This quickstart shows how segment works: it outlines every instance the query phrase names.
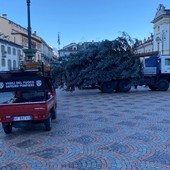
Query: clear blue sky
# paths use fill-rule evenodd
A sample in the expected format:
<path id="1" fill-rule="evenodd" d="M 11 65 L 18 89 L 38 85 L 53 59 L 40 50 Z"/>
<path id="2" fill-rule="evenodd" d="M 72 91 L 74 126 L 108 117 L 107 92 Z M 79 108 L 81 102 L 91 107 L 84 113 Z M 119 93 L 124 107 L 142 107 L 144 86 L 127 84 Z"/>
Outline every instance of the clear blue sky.
<path id="1" fill-rule="evenodd" d="M 170 0 L 31 0 L 31 22 L 32 32 L 37 30 L 37 34 L 41 37 L 50 45 L 54 47 L 58 47 L 57 41 L 58 37 L 58 32 L 60 32 L 60 40 L 61 44 L 60 48 L 73 42 L 95 41 L 100 41 L 105 39 L 112 40 L 121 35 L 121 32 L 125 31 L 133 38 L 137 38 L 142 40 L 150 35 L 153 31 L 153 26 L 151 22 L 154 17 L 159 4 L 163 4 L 168 9 L 170 9 Z M 27 28 L 27 5 L 26 0 L 0 0 L 0 15 L 7 14 L 9 19 L 22 26 Z"/>

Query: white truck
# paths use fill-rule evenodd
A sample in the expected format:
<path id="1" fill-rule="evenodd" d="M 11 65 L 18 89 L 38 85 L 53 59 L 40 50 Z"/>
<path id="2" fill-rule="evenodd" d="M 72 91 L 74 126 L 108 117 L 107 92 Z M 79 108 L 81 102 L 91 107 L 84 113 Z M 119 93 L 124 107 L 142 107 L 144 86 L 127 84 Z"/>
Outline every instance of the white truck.
<path id="1" fill-rule="evenodd" d="M 115 91 L 118 92 L 126 92 L 130 91 L 131 87 L 133 86 L 137 87 L 138 86 L 146 85 L 147 86 L 152 90 L 162 91 L 166 91 L 169 89 L 170 79 L 170 56 L 153 56 L 155 57 L 151 57 L 143 58 L 142 63 L 143 61 L 143 66 L 141 69 L 141 76 L 139 77 L 133 78 L 135 77 L 129 77 L 125 79 L 117 78 L 113 79 L 112 81 L 106 82 L 101 83 L 99 88 L 102 92 L 107 93 L 111 93 Z"/>

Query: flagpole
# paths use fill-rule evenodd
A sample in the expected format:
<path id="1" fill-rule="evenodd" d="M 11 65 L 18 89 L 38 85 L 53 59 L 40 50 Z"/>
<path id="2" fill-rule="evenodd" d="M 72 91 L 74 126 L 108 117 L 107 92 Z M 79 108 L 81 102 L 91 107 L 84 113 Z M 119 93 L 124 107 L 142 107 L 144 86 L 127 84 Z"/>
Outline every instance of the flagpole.
<path id="1" fill-rule="evenodd" d="M 60 57 L 60 35 L 58 31 L 58 42 L 57 40 L 58 44 L 58 53 Z"/>
<path id="2" fill-rule="evenodd" d="M 60 33 L 58 31 L 58 50 L 60 50 Z"/>

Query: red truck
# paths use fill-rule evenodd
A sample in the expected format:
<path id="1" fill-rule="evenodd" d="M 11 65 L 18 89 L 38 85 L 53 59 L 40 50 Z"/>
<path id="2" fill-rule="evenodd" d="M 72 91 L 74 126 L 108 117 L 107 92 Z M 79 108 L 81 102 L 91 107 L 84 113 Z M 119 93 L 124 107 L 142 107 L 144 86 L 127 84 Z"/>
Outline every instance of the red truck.
<path id="1" fill-rule="evenodd" d="M 12 133 L 12 127 L 20 128 L 30 126 L 34 123 L 44 123 L 46 131 L 51 131 L 52 119 L 56 119 L 56 111 L 57 107 L 56 92 L 53 86 L 52 82 L 51 71 L 49 70 L 44 70 L 44 65 L 35 69 L 23 69 L 15 71 L 10 71 L 0 72 L 0 93 L 1 97 L 0 108 L 0 122 L 2 122 L 2 126 L 6 134 Z M 2 101 L 2 99 L 6 99 L 6 101 Z M 18 93 L 21 96 L 17 96 Z"/>

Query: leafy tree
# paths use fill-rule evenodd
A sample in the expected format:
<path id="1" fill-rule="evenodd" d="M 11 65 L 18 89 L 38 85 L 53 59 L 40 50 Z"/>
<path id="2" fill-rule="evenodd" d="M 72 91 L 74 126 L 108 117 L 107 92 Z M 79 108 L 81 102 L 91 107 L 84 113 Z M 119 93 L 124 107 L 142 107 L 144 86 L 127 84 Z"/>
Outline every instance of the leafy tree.
<path id="1" fill-rule="evenodd" d="M 140 75 L 140 63 L 139 58 L 135 57 L 135 52 L 132 47 L 138 40 L 133 41 L 128 34 L 124 33 L 119 37 L 112 41 L 107 40 L 93 44 L 75 54 L 71 54 L 64 58 L 62 62 L 55 63 L 53 69 L 53 73 L 54 81 L 57 86 L 62 88 L 64 87 L 68 90 L 73 90 L 77 87 L 81 88 L 87 86 L 96 84 L 100 85 L 101 82 L 105 82 L 120 78 L 125 78 L 134 77 L 137 79 Z"/>

